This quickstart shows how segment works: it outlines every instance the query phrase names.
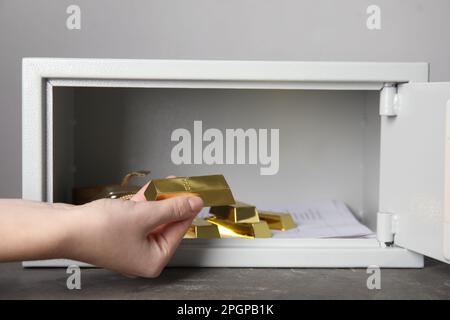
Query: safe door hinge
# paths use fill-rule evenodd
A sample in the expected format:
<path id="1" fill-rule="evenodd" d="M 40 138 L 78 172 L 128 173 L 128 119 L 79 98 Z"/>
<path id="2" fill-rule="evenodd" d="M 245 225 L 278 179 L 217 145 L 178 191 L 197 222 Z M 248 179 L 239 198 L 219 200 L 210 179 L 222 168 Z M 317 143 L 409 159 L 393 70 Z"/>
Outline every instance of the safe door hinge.
<path id="1" fill-rule="evenodd" d="M 397 227 L 397 216 L 392 213 L 386 212 L 378 212 L 377 217 L 377 237 L 380 242 L 388 245 L 393 243 Z"/>
<path id="2" fill-rule="evenodd" d="M 391 117 L 393 116 L 397 116 L 398 112 L 398 100 L 397 85 L 394 83 L 386 83 L 383 87 L 380 92 L 380 101 L 379 110 L 380 116 L 387 116 Z"/>

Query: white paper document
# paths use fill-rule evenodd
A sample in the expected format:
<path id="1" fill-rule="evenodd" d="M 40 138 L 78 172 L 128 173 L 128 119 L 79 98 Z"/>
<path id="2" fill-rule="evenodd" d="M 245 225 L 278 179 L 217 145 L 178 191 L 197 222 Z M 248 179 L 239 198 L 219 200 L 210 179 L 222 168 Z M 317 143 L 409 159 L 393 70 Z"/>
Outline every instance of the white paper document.
<path id="1" fill-rule="evenodd" d="M 342 201 L 332 200 L 324 201 L 308 202 L 280 207 L 262 208 L 261 209 L 290 213 L 297 225 L 297 228 L 285 231 L 279 231 L 273 230 L 273 236 L 276 238 L 341 238 L 370 237 L 375 235 L 370 229 L 358 221 L 348 207 Z"/>

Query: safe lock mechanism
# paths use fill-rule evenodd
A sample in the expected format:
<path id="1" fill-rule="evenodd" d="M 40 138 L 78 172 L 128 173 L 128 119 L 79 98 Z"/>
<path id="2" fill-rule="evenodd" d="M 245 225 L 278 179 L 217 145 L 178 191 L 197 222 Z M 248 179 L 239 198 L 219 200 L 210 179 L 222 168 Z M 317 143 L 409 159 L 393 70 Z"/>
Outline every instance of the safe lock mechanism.
<path id="1" fill-rule="evenodd" d="M 380 108 L 379 112 L 381 116 L 387 116 L 392 117 L 397 116 L 399 108 L 398 101 L 397 85 L 394 83 L 386 83 L 381 90 L 380 95 Z"/>

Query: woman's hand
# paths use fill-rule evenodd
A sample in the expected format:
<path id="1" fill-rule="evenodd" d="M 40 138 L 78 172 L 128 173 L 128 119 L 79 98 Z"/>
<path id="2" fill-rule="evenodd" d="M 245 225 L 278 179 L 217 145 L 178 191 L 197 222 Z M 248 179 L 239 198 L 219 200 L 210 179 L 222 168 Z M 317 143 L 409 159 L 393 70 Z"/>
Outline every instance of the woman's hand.
<path id="1" fill-rule="evenodd" d="M 169 261 L 194 218 L 202 208 L 204 202 L 198 197 L 190 197 L 184 196 L 156 202 L 140 201 L 130 201 L 106 199 L 99 200 L 74 208 L 75 212 L 72 217 L 73 225 L 65 247 L 63 251 L 64 255 L 72 259 L 86 262 L 120 272 L 131 276 L 152 277 L 157 277 Z"/>
<path id="2" fill-rule="evenodd" d="M 147 184 L 130 201 L 115 199 L 103 199 L 79 206 L 64 204 L 51 204 L 32 201 L 16 200 L 0 200 L 0 261 L 14 261 L 65 258 L 77 260 L 113 270 L 132 276 L 155 277 L 159 275 L 175 251 L 194 218 L 202 208 L 204 202 L 197 196 L 182 196 L 160 201 L 145 201 L 144 192 Z"/>

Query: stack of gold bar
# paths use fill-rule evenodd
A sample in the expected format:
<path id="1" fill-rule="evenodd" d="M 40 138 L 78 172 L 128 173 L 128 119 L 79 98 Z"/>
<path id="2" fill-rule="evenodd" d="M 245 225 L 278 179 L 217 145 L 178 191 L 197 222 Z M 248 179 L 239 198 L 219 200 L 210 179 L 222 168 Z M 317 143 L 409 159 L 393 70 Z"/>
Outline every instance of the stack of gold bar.
<path id="1" fill-rule="evenodd" d="M 293 220 L 291 214 L 287 213 L 274 212 L 270 211 L 259 211 L 259 218 L 262 220 L 266 221 L 269 226 L 270 229 L 284 231 L 295 228 L 297 226 Z"/>
<path id="2" fill-rule="evenodd" d="M 240 202 L 235 202 L 237 203 L 225 206 L 210 207 L 210 212 L 214 217 L 206 219 L 210 222 L 217 225 L 221 234 L 228 237 L 264 238 L 272 237 L 272 234 L 266 221 L 260 220 L 258 212 L 255 206 L 254 206 Z"/>
<path id="3" fill-rule="evenodd" d="M 145 192 L 146 199 L 150 201 L 161 200 L 177 196 L 189 194 L 199 196 L 203 201 L 205 207 L 210 207 L 210 213 L 213 217 L 201 218 L 195 219 L 185 237 L 186 238 L 212 238 L 231 237 L 254 238 L 267 238 L 272 237 L 271 229 L 284 231 L 290 229 L 297 227 L 296 226 L 290 214 L 264 211 L 259 212 L 255 206 L 240 202 L 236 202 L 230 189 L 223 175 L 209 175 L 211 176 L 182 177 L 152 180 Z"/>
<path id="4" fill-rule="evenodd" d="M 219 238 L 221 237 L 217 226 L 203 219 L 199 218 L 195 218 L 187 232 L 185 236 L 185 238 L 203 238 L 208 239 L 215 238 Z"/>

